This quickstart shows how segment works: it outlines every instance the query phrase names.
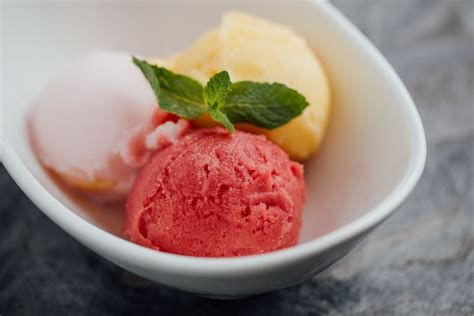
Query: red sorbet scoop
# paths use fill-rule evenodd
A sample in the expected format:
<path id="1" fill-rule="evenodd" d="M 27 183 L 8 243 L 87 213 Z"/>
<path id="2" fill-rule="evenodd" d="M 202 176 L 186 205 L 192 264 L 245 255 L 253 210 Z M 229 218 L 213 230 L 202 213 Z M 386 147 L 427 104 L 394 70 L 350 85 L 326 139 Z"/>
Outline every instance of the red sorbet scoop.
<path id="1" fill-rule="evenodd" d="M 157 250 L 184 255 L 216 257 L 258 254 L 288 247 L 296 244 L 300 230 L 302 210 L 306 194 L 302 165 L 290 160 L 285 152 L 264 137 L 238 131 L 230 135 L 224 128 L 214 128 L 195 131 L 182 138 L 173 145 L 157 153 L 140 172 L 127 201 L 127 221 L 124 234 L 134 242 Z"/>

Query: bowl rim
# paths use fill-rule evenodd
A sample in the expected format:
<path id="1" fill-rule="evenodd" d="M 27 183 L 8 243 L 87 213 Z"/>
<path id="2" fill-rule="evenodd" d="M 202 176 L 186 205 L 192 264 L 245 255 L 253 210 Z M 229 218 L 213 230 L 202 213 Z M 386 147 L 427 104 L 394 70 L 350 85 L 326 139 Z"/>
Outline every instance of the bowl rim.
<path id="1" fill-rule="evenodd" d="M 402 110 L 407 117 L 412 136 L 412 152 L 409 165 L 402 178 L 383 201 L 363 215 L 349 223 L 323 236 L 292 247 L 268 253 L 250 256 L 219 258 L 191 257 L 156 251 L 133 243 L 105 231 L 75 214 L 48 192 L 38 181 L 21 161 L 9 143 L 4 138 L 2 159 L 3 164 L 14 180 L 31 200 L 53 221 L 76 239 L 101 255 L 116 261 L 126 262 L 131 265 L 176 274 L 198 276 L 240 275 L 278 268 L 324 252 L 353 238 L 369 230 L 379 224 L 395 211 L 412 190 L 420 178 L 424 168 L 426 157 L 426 140 L 421 120 L 414 103 L 406 88 L 394 70 L 372 43 L 345 17 L 327 1 L 312 0 L 312 4 L 317 6 L 329 16 L 354 38 L 354 43 L 369 55 L 378 69 L 400 94 Z M 0 143 L 0 154 L 2 149 Z"/>

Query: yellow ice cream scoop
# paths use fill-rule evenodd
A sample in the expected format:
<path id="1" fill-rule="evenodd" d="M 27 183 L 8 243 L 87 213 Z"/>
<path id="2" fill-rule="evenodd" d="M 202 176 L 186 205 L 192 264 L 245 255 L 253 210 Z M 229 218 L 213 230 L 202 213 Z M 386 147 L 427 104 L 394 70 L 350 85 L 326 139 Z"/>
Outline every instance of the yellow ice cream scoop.
<path id="1" fill-rule="evenodd" d="M 175 72 L 187 75 L 205 84 L 210 77 L 219 71 L 227 70 L 233 82 L 245 80 L 260 82 L 280 82 L 296 90 L 307 98 L 309 105 L 302 114 L 283 126 L 272 130 L 267 130 L 250 126 L 246 124 L 238 125 L 238 128 L 257 133 L 265 133 L 269 139 L 278 145 L 288 153 L 292 159 L 303 160 L 307 158 L 318 149 L 323 137 L 329 113 L 330 92 L 327 78 L 322 67 L 314 54 L 303 39 L 287 27 L 241 13 L 232 12 L 224 15 L 220 26 L 203 35 L 194 45 L 185 51 L 170 58 L 170 64 Z M 218 124 L 211 120 L 206 115 L 196 121 L 197 126 L 212 126 Z"/>

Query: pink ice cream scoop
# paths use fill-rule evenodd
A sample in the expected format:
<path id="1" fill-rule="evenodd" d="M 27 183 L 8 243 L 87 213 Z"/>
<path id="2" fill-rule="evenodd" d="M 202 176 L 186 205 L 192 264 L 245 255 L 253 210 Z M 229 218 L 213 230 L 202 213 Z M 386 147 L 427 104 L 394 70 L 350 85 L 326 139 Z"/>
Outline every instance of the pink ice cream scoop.
<path id="1" fill-rule="evenodd" d="M 303 166 L 290 160 L 285 152 L 264 137 L 238 131 L 230 135 L 224 128 L 200 129 L 189 133 L 174 144 L 157 153 L 141 170 L 127 201 L 127 221 L 124 234 L 134 242 L 156 250 L 185 255 L 219 257 L 258 254 L 288 247 L 296 244 L 300 230 L 302 213 L 306 192 L 303 176 Z"/>
<path id="2" fill-rule="evenodd" d="M 93 198 L 103 201 L 117 201 L 124 200 L 134 181 L 138 170 L 149 158 L 152 151 L 160 150 L 174 142 L 190 127 L 188 121 L 180 119 L 159 109 L 154 94 L 140 70 L 133 64 L 130 55 L 112 52 L 98 51 L 64 67 L 60 72 L 53 76 L 40 96 L 35 101 L 28 116 L 28 124 L 31 142 L 40 162 L 59 176 L 63 181 Z"/>

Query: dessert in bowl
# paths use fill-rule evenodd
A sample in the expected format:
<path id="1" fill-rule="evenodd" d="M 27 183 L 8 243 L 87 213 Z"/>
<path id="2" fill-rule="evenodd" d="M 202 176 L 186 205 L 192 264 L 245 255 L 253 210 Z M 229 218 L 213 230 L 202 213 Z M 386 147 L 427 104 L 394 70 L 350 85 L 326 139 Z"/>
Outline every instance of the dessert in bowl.
<path id="1" fill-rule="evenodd" d="M 92 53 L 65 67 L 50 79 L 45 89 L 33 103 L 27 122 L 32 147 L 41 164 L 71 189 L 96 202 L 121 205 L 125 199 L 127 221 L 123 235 L 131 241 L 156 250 L 185 255 L 214 257 L 252 255 L 286 248 L 296 244 L 300 233 L 302 211 L 307 194 L 303 166 L 292 159 L 308 160 L 321 144 L 329 114 L 329 84 L 323 69 L 315 55 L 300 36 L 287 27 L 245 13 L 229 12 L 223 15 L 221 25 L 202 36 L 189 48 L 168 58 L 153 58 L 150 62 L 122 53 L 102 51 Z"/>
<path id="2" fill-rule="evenodd" d="M 238 8 L 248 12 L 265 16 L 268 20 L 284 22 L 305 38 L 327 72 L 332 90 L 331 115 L 323 144 L 318 153 L 304 162 L 304 175 L 306 182 L 307 196 L 302 217 L 302 228 L 298 245 L 258 255 L 223 258 L 201 258 L 167 253 L 136 245 L 120 237 L 121 232 L 101 224 L 77 202 L 64 193 L 40 166 L 30 146 L 25 124 L 26 105 L 15 109 L 9 105 L 22 101 L 11 96 L 11 90 L 7 96 L 9 102 L 5 110 L 4 164 L 17 182 L 39 207 L 65 230 L 96 252 L 132 272 L 161 283 L 195 293 L 214 296 L 238 296 L 256 294 L 297 283 L 326 268 L 344 255 L 373 228 L 393 212 L 414 186 L 423 168 L 425 151 L 423 131 L 415 108 L 402 84 L 384 60 L 368 42 L 341 16 L 325 2 L 309 3 L 294 5 L 277 4 L 267 11 L 264 4 Z M 208 26 L 203 21 L 212 20 L 217 25 L 219 15 L 228 8 L 223 4 L 215 6 L 216 12 L 194 19 L 203 32 Z M 161 53 L 151 49 L 133 47 L 144 56 L 165 55 L 172 51 Z M 285 141 L 279 144 L 271 131 L 264 133 L 273 145 L 285 150 Z M 196 130 L 214 123 L 205 118 L 197 118 Z M 163 18 L 162 27 L 176 27 L 171 20 Z M 193 70 L 188 73 L 181 72 L 204 83 Z M 139 19 L 147 14 L 139 10 L 141 15 L 131 17 L 130 25 L 134 26 L 133 19 Z M 253 127 L 244 126 L 245 131 L 234 134 L 254 132 Z M 179 11 L 168 4 L 165 9 L 170 13 Z M 299 159 L 290 149 L 286 149 L 291 158 Z M 232 81 L 251 80 L 243 77 L 232 78 Z M 285 84 L 305 94 L 290 83 Z M 15 87 L 15 76 L 10 86 Z M 266 79 L 278 82 L 283 80 Z"/>

